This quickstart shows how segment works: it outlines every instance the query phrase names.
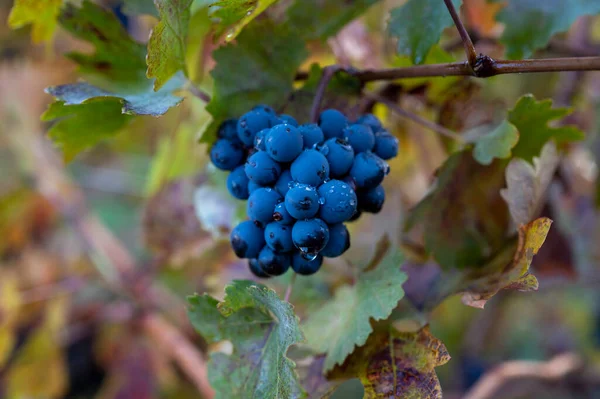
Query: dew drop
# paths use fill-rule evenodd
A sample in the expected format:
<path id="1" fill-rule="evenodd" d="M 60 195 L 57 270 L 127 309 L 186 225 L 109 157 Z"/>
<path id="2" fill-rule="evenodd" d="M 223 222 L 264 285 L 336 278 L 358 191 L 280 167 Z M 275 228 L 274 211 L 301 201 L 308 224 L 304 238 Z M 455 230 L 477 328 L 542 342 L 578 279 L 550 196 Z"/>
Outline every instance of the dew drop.
<path id="1" fill-rule="evenodd" d="M 386 165 L 385 170 L 385 175 L 387 175 L 390 173 L 390 169 L 391 170 L 389 165 Z"/>
<path id="2" fill-rule="evenodd" d="M 319 149 L 321 153 L 325 156 L 327 156 L 329 153 L 329 147 L 326 145 L 324 145 L 319 148 Z"/>
<path id="3" fill-rule="evenodd" d="M 314 252 L 301 252 L 301 257 L 306 260 L 308 261 L 312 261 L 316 259 L 318 255 L 318 253 Z"/>
<path id="4" fill-rule="evenodd" d="M 308 251 L 308 247 L 300 247 L 298 248 L 302 254 L 308 253 L 309 249 Z"/>
<path id="5" fill-rule="evenodd" d="M 325 198 L 323 197 L 319 197 L 318 202 L 320 205 L 324 205 L 325 203 Z"/>

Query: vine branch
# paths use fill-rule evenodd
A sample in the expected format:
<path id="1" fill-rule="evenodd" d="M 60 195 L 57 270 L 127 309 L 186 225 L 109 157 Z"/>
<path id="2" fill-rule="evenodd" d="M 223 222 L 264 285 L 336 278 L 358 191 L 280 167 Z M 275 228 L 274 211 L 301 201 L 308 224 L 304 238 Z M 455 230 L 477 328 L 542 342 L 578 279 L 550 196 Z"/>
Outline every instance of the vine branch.
<path id="1" fill-rule="evenodd" d="M 322 75 L 318 84 L 317 88 L 311 109 L 310 113 L 310 117 L 311 123 L 317 123 L 321 104 L 323 98 L 327 88 L 328 84 L 333 77 L 337 72 L 343 70 L 347 70 L 340 65 L 334 64 L 333 65 L 327 66 L 323 68 Z"/>
<path id="2" fill-rule="evenodd" d="M 444 0 L 445 3 L 461 38 L 465 51 L 469 65 L 474 68 L 476 64 L 477 60 L 477 55 L 476 50 L 468 32 L 461 20 L 459 15 L 452 2 L 452 0 Z"/>

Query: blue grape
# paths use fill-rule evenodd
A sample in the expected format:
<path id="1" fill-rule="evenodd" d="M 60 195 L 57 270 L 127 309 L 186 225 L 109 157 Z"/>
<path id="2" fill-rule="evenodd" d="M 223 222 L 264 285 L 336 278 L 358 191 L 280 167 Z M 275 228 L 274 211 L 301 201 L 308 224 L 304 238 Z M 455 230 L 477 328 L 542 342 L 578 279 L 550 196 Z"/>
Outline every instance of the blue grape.
<path id="1" fill-rule="evenodd" d="M 252 273 L 256 276 L 262 278 L 269 278 L 270 276 L 263 271 L 258 260 L 259 259 L 254 258 L 249 260 L 249 268 Z"/>
<path id="2" fill-rule="evenodd" d="M 387 160 L 394 158 L 398 155 L 399 147 L 398 139 L 388 132 L 387 131 L 383 131 L 376 134 L 375 139 L 375 144 L 373 152 L 381 158 Z"/>
<path id="3" fill-rule="evenodd" d="M 274 210 L 273 219 L 277 222 L 286 225 L 291 225 L 295 223 L 296 219 L 291 216 L 287 210 L 285 204 L 285 202 L 281 202 L 276 205 L 276 206 Z"/>
<path id="4" fill-rule="evenodd" d="M 249 197 L 247 204 L 247 215 L 252 220 L 266 225 L 272 221 L 275 207 L 283 199 L 279 193 L 273 189 L 261 187 L 252 192 Z"/>
<path id="5" fill-rule="evenodd" d="M 283 253 L 292 251 L 295 248 L 292 239 L 292 226 L 288 226 L 277 222 L 272 222 L 265 226 L 264 236 L 267 246 L 277 253 Z"/>
<path id="6" fill-rule="evenodd" d="M 358 188 L 357 187 L 356 182 L 350 176 L 346 175 L 340 180 L 348 184 L 352 189 L 352 190 L 356 192 Z"/>
<path id="7" fill-rule="evenodd" d="M 362 211 L 370 213 L 376 213 L 380 212 L 382 208 L 385 201 L 385 190 L 383 186 L 379 185 L 378 186 L 365 190 L 359 192 L 358 196 L 359 200 L 359 206 Z"/>
<path id="8" fill-rule="evenodd" d="M 334 109 L 327 109 L 320 114 L 318 123 L 324 134 L 325 138 L 343 137 L 344 128 L 346 128 L 348 124 L 348 120 L 341 112 Z"/>
<path id="9" fill-rule="evenodd" d="M 381 121 L 374 115 L 370 113 L 367 113 L 358 118 L 356 122 L 358 124 L 363 124 L 368 126 L 371 127 L 372 131 L 375 133 L 379 131 L 384 128 L 383 127 Z"/>
<path id="10" fill-rule="evenodd" d="M 258 109 L 249 112 L 245 114 L 238 120 L 237 129 L 238 138 L 247 146 L 252 146 L 254 142 L 254 137 L 258 132 L 271 126 L 271 115 L 262 109 Z"/>
<path id="11" fill-rule="evenodd" d="M 233 170 L 243 161 L 244 155 L 244 151 L 239 142 L 225 139 L 219 139 L 212 145 L 210 152 L 210 157 L 213 164 L 218 168 L 222 170 Z"/>
<path id="12" fill-rule="evenodd" d="M 299 125 L 296 119 L 289 115 L 285 114 L 280 114 L 278 117 L 281 122 L 282 123 L 291 125 L 295 127 L 298 127 Z"/>
<path id="13" fill-rule="evenodd" d="M 267 105 L 263 104 L 261 104 L 254 106 L 252 109 L 252 111 L 262 111 L 270 115 L 271 115 L 275 116 L 276 114 L 275 110 L 271 107 Z"/>
<path id="14" fill-rule="evenodd" d="M 317 187 L 329 177 L 330 167 L 326 157 L 318 151 L 313 149 L 305 150 L 292 162 L 290 170 L 292 178 L 297 182 Z"/>
<path id="15" fill-rule="evenodd" d="M 256 258 L 265 244 L 264 235 L 264 230 L 251 221 L 244 221 L 239 224 L 231 231 L 230 238 L 231 245 L 237 257 L 242 258 Z"/>
<path id="16" fill-rule="evenodd" d="M 292 255 L 291 264 L 292 269 L 297 273 L 301 275 L 311 275 L 317 272 L 321 268 L 323 261 L 323 256 L 319 253 L 316 258 L 312 260 L 308 260 L 303 257 L 301 253 L 298 252 Z"/>
<path id="17" fill-rule="evenodd" d="M 370 127 L 366 125 L 360 124 L 353 124 L 344 130 L 344 133 L 346 140 L 352 147 L 357 154 L 361 152 L 370 151 L 372 150 L 375 144 L 375 137 Z"/>
<path id="18" fill-rule="evenodd" d="M 279 178 L 275 184 L 275 188 L 282 196 L 286 195 L 290 188 L 290 184 L 293 180 L 289 169 L 285 169 L 281 174 Z"/>
<path id="19" fill-rule="evenodd" d="M 248 187 L 248 191 L 249 195 L 253 193 L 256 189 L 258 189 L 264 187 L 260 185 L 250 180 L 249 179 Z"/>
<path id="20" fill-rule="evenodd" d="M 289 269 L 290 265 L 290 256 L 287 254 L 280 254 L 275 252 L 269 247 L 265 246 L 260 252 L 258 259 L 259 264 L 262 271 L 266 274 L 270 276 L 277 276 L 282 275 Z"/>
<path id="21" fill-rule="evenodd" d="M 305 149 L 312 149 L 315 145 L 320 143 L 324 141 L 324 136 L 323 132 L 320 127 L 316 124 L 303 124 L 298 127 L 299 132 L 302 134 L 304 146 Z"/>
<path id="22" fill-rule="evenodd" d="M 256 134 L 254 138 L 254 146 L 257 150 L 264 151 L 266 150 L 265 141 L 267 133 L 270 131 L 270 128 L 266 128 L 268 129 L 263 129 Z"/>
<path id="23" fill-rule="evenodd" d="M 218 138 L 222 138 L 225 139 L 238 141 L 239 139 L 237 133 L 237 127 L 238 119 L 228 119 L 222 123 L 219 127 L 217 134 Z"/>
<path id="24" fill-rule="evenodd" d="M 349 184 L 339 180 L 330 180 L 319 187 L 318 190 L 321 200 L 321 205 L 318 216 L 328 224 L 336 224 L 349 220 L 356 211 L 358 202 L 356 194 Z"/>
<path id="25" fill-rule="evenodd" d="M 265 148 L 270 157 L 279 162 L 291 162 L 302 152 L 303 146 L 303 141 L 301 133 L 293 125 L 281 124 L 271 128 L 265 137 Z"/>
<path id="26" fill-rule="evenodd" d="M 352 222 L 358 220 L 362 214 L 362 212 L 359 208 L 355 213 L 348 221 L 348 222 Z"/>
<path id="27" fill-rule="evenodd" d="M 334 177 L 341 177 L 346 175 L 352 165 L 354 158 L 354 151 L 351 145 L 345 140 L 338 138 L 331 138 L 326 141 L 319 151 L 326 157 L 330 167 L 330 174 Z"/>
<path id="28" fill-rule="evenodd" d="M 249 195 L 249 180 L 244 170 L 244 166 L 239 166 L 232 171 L 229 175 L 227 179 L 227 186 L 228 190 L 232 196 L 238 199 L 243 200 L 248 199 Z"/>
<path id="29" fill-rule="evenodd" d="M 275 161 L 264 151 L 258 151 L 249 157 L 245 165 L 245 170 L 246 174 L 251 181 L 264 186 L 270 184 L 275 183 L 281 174 L 281 166 Z"/>
<path id="30" fill-rule="evenodd" d="M 297 184 L 288 191 L 285 197 L 285 205 L 288 212 L 294 219 L 306 219 L 314 217 L 317 213 L 319 209 L 319 195 L 314 187 L 304 184 Z"/>
<path id="31" fill-rule="evenodd" d="M 338 224 L 332 225 L 329 226 L 330 236 L 329 242 L 321 252 L 323 256 L 332 258 L 337 257 L 343 254 L 350 246 L 350 234 L 347 228 L 342 222 Z"/>
<path id="32" fill-rule="evenodd" d="M 327 225 L 323 220 L 316 218 L 312 219 L 300 220 L 295 223 L 292 230 L 292 238 L 295 246 L 301 250 L 304 254 L 316 254 L 326 246 L 329 240 L 329 230 Z"/>
<path id="33" fill-rule="evenodd" d="M 389 167 L 386 162 L 371 152 L 364 152 L 356 155 L 352 166 L 349 173 L 349 177 L 353 178 L 359 188 L 370 188 L 381 184 L 385 176 L 389 171 Z"/>

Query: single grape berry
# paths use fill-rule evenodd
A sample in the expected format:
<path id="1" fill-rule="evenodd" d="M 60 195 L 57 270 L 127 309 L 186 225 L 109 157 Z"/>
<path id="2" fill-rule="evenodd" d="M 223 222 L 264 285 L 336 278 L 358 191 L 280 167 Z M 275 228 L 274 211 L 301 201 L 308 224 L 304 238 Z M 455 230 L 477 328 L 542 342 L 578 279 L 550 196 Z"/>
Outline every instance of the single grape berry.
<path id="1" fill-rule="evenodd" d="M 294 126 L 286 124 L 282 124 L 272 127 L 265 137 L 265 148 L 270 157 L 279 162 L 291 162 L 302 152 L 303 146 L 303 141 L 301 133 Z"/>
<path id="2" fill-rule="evenodd" d="M 303 124 L 298 127 L 299 132 L 302 134 L 304 146 L 305 149 L 312 149 L 315 145 L 320 143 L 324 141 L 324 136 L 323 132 L 320 127 L 316 124 Z"/>
<path id="3" fill-rule="evenodd" d="M 268 156 L 267 152 L 259 151 L 249 157 L 245 165 L 245 170 L 246 174 L 251 181 L 264 186 L 270 184 L 275 183 L 281 174 L 281 168 L 279 164 Z"/>
<path id="4" fill-rule="evenodd" d="M 276 182 L 275 184 L 275 188 L 282 196 L 286 195 L 290 188 L 290 184 L 293 180 L 289 169 L 285 169 L 281 174 L 279 178 Z"/>
<path id="5" fill-rule="evenodd" d="M 318 151 L 313 149 L 305 150 L 295 159 L 290 168 L 292 179 L 300 183 L 306 184 L 317 187 L 323 183 L 329 176 L 330 169 L 329 164 L 325 156 Z"/>
<path id="6" fill-rule="evenodd" d="M 372 131 L 375 133 L 379 131 L 384 128 L 383 127 L 381 121 L 374 115 L 370 113 L 367 113 L 358 118 L 356 122 L 355 123 L 359 124 L 363 124 L 368 126 L 371 127 Z"/>
<path id="7" fill-rule="evenodd" d="M 319 217 L 328 224 L 336 224 L 349 220 L 356 211 L 358 202 L 356 194 L 349 184 L 339 180 L 330 180 L 319 187 L 318 190 L 321 200 L 321 206 L 319 212 Z"/>
<path id="8" fill-rule="evenodd" d="M 329 230 L 327 225 L 323 220 L 316 218 L 312 219 L 300 220 L 295 223 L 292 230 L 292 238 L 295 246 L 305 255 L 315 255 L 325 247 L 329 240 Z"/>
<path id="9" fill-rule="evenodd" d="M 264 235 L 267 246 L 277 253 L 284 253 L 289 252 L 295 249 L 292 239 L 292 226 L 288 226 L 280 223 L 272 222 L 266 225 Z"/>
<path id="10" fill-rule="evenodd" d="M 276 222 L 280 223 L 284 225 L 291 225 L 295 223 L 296 219 L 291 216 L 287 210 L 284 202 L 279 202 L 276 206 L 274 210 L 273 219 Z"/>
<path id="11" fill-rule="evenodd" d="M 231 232 L 230 237 L 231 245 L 237 257 L 242 258 L 256 258 L 259 254 L 261 250 L 265 245 L 264 234 L 264 230 L 251 221 L 244 221 L 237 225 Z"/>
<path id="12" fill-rule="evenodd" d="M 280 114 L 278 117 L 281 122 L 282 123 L 291 125 L 295 127 L 298 127 L 299 125 L 296 119 L 289 115 L 285 114 Z"/>
<path id="13" fill-rule="evenodd" d="M 352 165 L 354 158 L 354 151 L 351 145 L 345 140 L 338 138 L 331 138 L 326 141 L 320 149 L 321 153 L 326 157 L 330 167 L 330 173 L 332 177 L 341 177 L 346 175 Z"/>
<path id="14" fill-rule="evenodd" d="M 332 258 L 337 257 L 343 254 L 350 246 L 350 234 L 346 227 L 342 222 L 338 224 L 332 225 L 329 226 L 330 236 L 329 242 L 321 252 L 323 256 Z"/>
<path id="15" fill-rule="evenodd" d="M 225 139 L 238 141 L 239 139 L 237 133 L 237 127 L 238 119 L 228 119 L 220 125 L 217 133 L 217 137 Z"/>
<path id="16" fill-rule="evenodd" d="M 245 114 L 238 120 L 237 129 L 238 138 L 239 138 L 245 146 L 253 146 L 255 136 L 259 131 L 271 127 L 271 115 L 263 109 L 256 109 L 258 110 L 253 110 Z"/>
<path id="17" fill-rule="evenodd" d="M 320 114 L 318 123 L 324 134 L 325 138 L 343 137 L 344 128 L 346 128 L 348 124 L 348 120 L 340 111 L 333 109 L 327 109 Z"/>
<path id="18" fill-rule="evenodd" d="M 287 193 L 285 197 L 285 205 L 289 214 L 296 219 L 306 219 L 314 217 L 319 210 L 319 195 L 315 187 L 304 184 L 295 184 Z"/>
<path id="19" fill-rule="evenodd" d="M 248 191 L 249 195 L 251 194 L 257 189 L 258 189 L 264 186 L 262 186 L 250 180 L 249 179 L 248 187 Z"/>
<path id="20" fill-rule="evenodd" d="M 369 189 L 362 190 L 358 193 L 359 205 L 360 209 L 365 212 L 372 213 L 376 213 L 380 212 L 384 204 L 385 200 L 385 191 L 382 185 L 377 186 Z"/>
<path id="21" fill-rule="evenodd" d="M 238 141 L 236 141 L 225 139 L 218 139 L 211 148 L 210 157 L 212 162 L 218 169 L 225 170 L 234 170 L 243 160 L 244 156 L 244 152 L 242 147 Z"/>
<path id="22" fill-rule="evenodd" d="M 273 189 L 261 187 L 250 194 L 247 204 L 247 214 L 250 219 L 265 225 L 272 221 L 275 207 L 283 199 L 279 193 Z"/>
<path id="23" fill-rule="evenodd" d="M 254 138 L 254 148 L 261 151 L 265 151 L 266 150 L 265 141 L 266 135 L 270 130 L 270 128 L 266 129 L 263 129 L 256 134 Z"/>
<path id="24" fill-rule="evenodd" d="M 271 107 L 267 105 L 263 104 L 261 104 L 254 106 L 252 109 L 252 111 L 262 111 L 270 115 L 276 115 L 276 114 L 275 110 Z"/>
<path id="25" fill-rule="evenodd" d="M 383 131 L 375 135 L 375 144 L 373 152 L 381 158 L 387 160 L 394 158 L 398 155 L 399 147 L 398 139 L 388 132 L 387 131 Z"/>
<path id="26" fill-rule="evenodd" d="M 353 178 L 359 188 L 370 188 L 381 184 L 386 174 L 389 173 L 389 167 L 385 161 L 376 155 L 370 152 L 364 152 L 356 155 L 349 173 L 349 176 Z"/>
<path id="27" fill-rule="evenodd" d="M 258 260 L 259 259 L 253 258 L 255 259 L 250 259 L 248 262 L 250 271 L 256 276 L 260 278 L 269 278 L 270 276 L 263 271 Z"/>
<path id="28" fill-rule="evenodd" d="M 362 212 L 359 208 L 355 213 L 348 221 L 348 222 L 352 222 L 357 220 L 361 217 L 362 213 Z"/>
<path id="29" fill-rule="evenodd" d="M 348 184 L 352 189 L 352 190 L 356 192 L 358 188 L 357 187 L 356 182 L 350 176 L 346 175 L 340 180 Z"/>
<path id="30" fill-rule="evenodd" d="M 293 270 L 298 274 L 307 276 L 315 273 L 321 268 L 323 261 L 323 256 L 319 253 L 316 258 L 312 260 L 308 260 L 303 257 L 301 253 L 297 252 L 292 255 L 291 264 Z"/>
<path id="31" fill-rule="evenodd" d="M 259 264 L 262 271 L 266 274 L 270 276 L 278 276 L 282 275 L 289 269 L 290 265 L 290 256 L 287 254 L 279 254 L 275 252 L 269 247 L 265 246 L 260 252 L 258 259 Z"/>
<path id="32" fill-rule="evenodd" d="M 359 152 L 371 151 L 375 144 L 375 137 L 370 127 L 366 125 L 360 124 L 355 124 L 348 126 L 344 131 L 345 138 L 352 147 L 357 155 Z"/>
<path id="33" fill-rule="evenodd" d="M 227 186 L 228 190 L 232 196 L 238 199 L 243 200 L 248 199 L 249 195 L 249 180 L 244 170 L 244 166 L 239 166 L 232 171 L 229 175 L 227 179 Z"/>

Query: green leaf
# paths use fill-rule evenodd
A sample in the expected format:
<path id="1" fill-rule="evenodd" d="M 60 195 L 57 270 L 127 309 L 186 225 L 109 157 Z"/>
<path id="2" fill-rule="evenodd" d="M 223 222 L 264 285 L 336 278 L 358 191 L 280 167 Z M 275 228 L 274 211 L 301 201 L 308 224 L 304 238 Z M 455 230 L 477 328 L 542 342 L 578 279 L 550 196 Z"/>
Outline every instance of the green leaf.
<path id="1" fill-rule="evenodd" d="M 436 0 L 408 0 L 405 4 L 392 10 L 388 27 L 389 33 L 393 36 L 398 38 L 398 52 L 401 54 L 410 55 L 414 64 L 419 64 L 423 63 L 427 54 L 432 47 L 439 42 L 442 33 L 444 29 L 453 23 L 451 16 L 442 1 Z M 457 9 L 460 5 L 460 0 L 453 0 L 453 4 Z"/>
<path id="2" fill-rule="evenodd" d="M 529 58 L 535 50 L 546 46 L 553 35 L 557 33 L 567 31 L 577 18 L 584 15 L 600 13 L 600 2 L 593 0 L 546 0 L 542 1 L 536 0 L 514 0 L 506 2 L 506 6 L 496 16 L 497 21 L 504 23 L 505 27 L 500 41 L 506 45 L 507 57 L 513 59 Z"/>
<path id="3" fill-rule="evenodd" d="M 57 86 L 48 88 L 47 92 L 57 98 L 56 102 L 52 103 L 42 116 L 42 120 L 47 121 L 59 119 L 49 131 L 49 135 L 62 150 L 66 161 L 72 160 L 79 152 L 92 146 L 104 139 L 116 135 L 131 119 L 129 115 L 144 115 L 159 116 L 163 114 L 170 108 L 179 104 L 183 98 L 172 95 L 173 91 L 182 87 L 184 80 L 182 76 L 176 76 L 157 92 L 152 91 L 151 81 L 147 81 L 149 86 L 144 90 L 139 92 L 124 94 L 111 93 L 86 83 L 79 83 Z"/>
<path id="4" fill-rule="evenodd" d="M 89 42 L 94 46 L 96 51 L 91 55 L 75 52 L 66 55 L 79 64 L 81 73 L 90 74 L 89 78 L 99 80 L 100 83 L 109 88 L 126 87 L 137 85 L 141 82 L 146 83 L 145 70 L 146 70 L 145 59 L 146 51 L 145 46 L 136 42 L 131 38 L 113 13 L 86 0 L 80 9 L 71 3 L 66 4 L 59 18 L 59 22 L 66 30 L 79 39 Z"/>
<path id="5" fill-rule="evenodd" d="M 319 308 L 316 312 L 312 313 L 303 327 L 309 346 L 319 353 L 326 353 L 326 358 L 324 364 L 324 371 L 329 371 L 337 364 L 342 364 L 345 358 L 354 351 L 355 347 L 363 345 L 373 330 L 369 320 L 383 320 L 389 317 L 398 302 L 404 295 L 402 285 L 406 280 L 406 275 L 400 269 L 403 259 L 402 253 L 392 247 L 374 269 L 360 274 L 357 278 L 357 283 L 353 286 L 343 286 L 336 291 L 334 298 Z"/>
<path id="6" fill-rule="evenodd" d="M 188 73 L 188 78 L 193 82 L 200 82 L 204 77 L 204 68 L 203 51 L 207 36 L 211 32 L 212 22 L 209 17 L 207 8 L 203 8 L 194 13 L 191 18 L 189 26 L 189 30 L 186 45 L 186 66 Z"/>
<path id="7" fill-rule="evenodd" d="M 487 133 L 474 139 L 475 145 L 473 152 L 473 156 L 477 161 L 483 165 L 490 165 L 494 158 L 505 159 L 511 157 L 511 149 L 516 145 L 519 140 L 519 133 L 514 125 L 504 119 L 500 124 L 493 128 Z"/>
<path id="8" fill-rule="evenodd" d="M 364 346 L 355 351 L 342 366 L 337 367 L 328 377 L 335 380 L 359 377 L 364 387 L 364 399 L 400 398 L 413 399 L 442 399 L 441 387 L 434 368 L 446 363 L 451 359 L 444 344 L 430 333 L 427 326 L 417 332 L 400 332 L 390 327 L 388 330 L 378 332 L 372 335 Z"/>
<path id="9" fill-rule="evenodd" d="M 57 24 L 57 19 L 63 0 L 16 0 L 8 18 L 8 24 L 11 29 L 16 29 L 26 25 L 31 24 L 32 28 L 31 36 L 34 43 L 38 43 L 48 41 L 52 38 L 54 32 Z"/>
<path id="10" fill-rule="evenodd" d="M 160 16 L 153 0 L 123 0 L 123 6 L 122 10 L 124 14 L 132 16 L 143 15 L 151 15 L 156 17 Z"/>
<path id="11" fill-rule="evenodd" d="M 154 27 L 147 46 L 148 52 L 146 60 L 148 65 L 147 74 L 147 78 L 156 78 L 154 85 L 154 90 L 157 90 L 165 84 L 170 78 L 180 70 L 186 71 L 185 54 L 186 56 L 186 43 L 190 18 L 190 7 L 193 0 L 155 0 L 160 14 L 160 22 Z"/>
<path id="12" fill-rule="evenodd" d="M 188 315 L 193 326 L 209 343 L 227 340 L 231 342 L 234 348 L 232 354 L 212 353 L 208 367 L 210 383 L 216 392 L 216 398 L 298 398 L 302 396 L 302 390 L 297 380 L 294 363 L 286 355 L 289 347 L 301 341 L 303 337 L 291 305 L 280 300 L 275 292 L 263 285 L 248 281 L 234 281 L 224 289 L 226 293 L 224 300 L 220 302 L 208 295 L 196 295 L 188 298 L 189 304 Z"/>
<path id="13" fill-rule="evenodd" d="M 232 40 L 240 33 L 243 28 L 278 0 L 219 0 L 209 5 L 213 10 L 211 17 L 219 18 L 219 23 L 216 29 L 216 34 L 220 36 L 227 29 L 226 41 Z"/>
<path id="14" fill-rule="evenodd" d="M 380 0 L 358 0 L 350 2 L 343 0 L 296 0 L 288 10 L 288 23 L 291 28 L 300 35 L 310 40 L 317 39 L 323 40 L 334 35 L 349 22 L 362 14 L 371 6 Z"/>
<path id="15" fill-rule="evenodd" d="M 213 52 L 213 57 L 218 63 L 211 73 L 214 79 L 214 89 L 212 98 L 206 109 L 213 115 L 214 121 L 202 137 L 202 142 L 214 142 L 217 128 L 222 121 L 231 117 L 238 117 L 257 104 L 263 103 L 278 108 L 285 104 L 293 89 L 293 84 L 296 71 L 307 56 L 307 52 L 303 41 L 299 36 L 282 25 L 276 26 L 267 20 L 253 24 L 239 35 L 237 42 L 220 48 Z"/>
<path id="16" fill-rule="evenodd" d="M 533 157 L 539 155 L 542 148 L 546 142 L 552 139 L 558 144 L 584 139 L 584 133 L 575 126 L 553 127 L 548 126 L 548 123 L 562 118 L 571 113 L 570 108 L 552 108 L 552 100 L 549 99 L 538 101 L 531 95 L 526 95 L 521 97 L 515 106 L 509 113 L 508 120 L 518 129 L 520 136 L 520 140 L 513 150 L 513 155 L 524 159 L 531 162 Z"/>

